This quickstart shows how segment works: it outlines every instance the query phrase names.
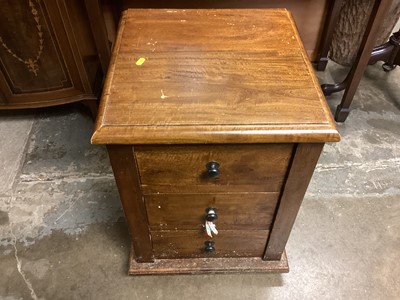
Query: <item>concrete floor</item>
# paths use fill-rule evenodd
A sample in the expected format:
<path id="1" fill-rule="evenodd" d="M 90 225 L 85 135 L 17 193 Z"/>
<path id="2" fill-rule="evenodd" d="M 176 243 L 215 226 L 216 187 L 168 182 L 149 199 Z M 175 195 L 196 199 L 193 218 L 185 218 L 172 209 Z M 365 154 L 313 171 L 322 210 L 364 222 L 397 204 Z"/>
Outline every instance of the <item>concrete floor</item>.
<path id="1" fill-rule="evenodd" d="M 0 271 L 0 299 L 262 299 L 400 299 L 400 160 L 400 68 L 386 74 L 377 65 L 369 67 L 357 92 L 348 121 L 338 126 L 343 140 L 339 143 L 326 145 L 288 243 L 287 250 L 291 271 L 287 274 L 258 274 L 127 277 L 129 239 L 115 184 L 104 146 L 90 146 L 89 141 L 93 128 L 92 121 L 79 106 L 74 105 L 41 110 L 0 112 Z M 322 82 L 341 81 L 347 70 L 330 62 L 328 71 L 318 74 Z M 336 106 L 340 98 L 339 94 L 328 98 L 332 108 Z"/>

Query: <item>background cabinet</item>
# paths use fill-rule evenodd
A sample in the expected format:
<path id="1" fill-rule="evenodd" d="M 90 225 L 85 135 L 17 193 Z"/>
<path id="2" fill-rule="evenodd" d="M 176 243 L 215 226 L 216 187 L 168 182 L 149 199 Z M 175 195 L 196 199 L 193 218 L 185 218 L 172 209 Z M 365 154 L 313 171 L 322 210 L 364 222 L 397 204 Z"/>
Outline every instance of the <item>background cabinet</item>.
<path id="1" fill-rule="evenodd" d="M 84 101 L 93 109 L 95 108 L 103 74 L 100 66 L 96 48 L 89 21 L 87 16 L 84 2 L 79 0 L 45 0 L 9 1 L 1 0 L 2 16 L 0 23 L 0 108 L 20 108 L 46 106 L 68 103 L 76 101 Z"/>
<path id="2" fill-rule="evenodd" d="M 2 16 L 0 20 L 0 109 L 30 108 L 56 105 L 80 101 L 88 105 L 94 116 L 97 110 L 97 101 L 101 88 L 101 84 L 110 59 L 110 49 L 114 39 L 121 12 L 127 8 L 153 8 L 157 7 L 182 8 L 195 8 L 284 7 L 292 12 L 309 57 L 313 62 L 319 57 L 321 40 L 329 5 L 334 0 L 251 0 L 247 1 L 239 0 L 173 0 L 169 1 L 153 0 L 22 0 L 0 0 Z"/>

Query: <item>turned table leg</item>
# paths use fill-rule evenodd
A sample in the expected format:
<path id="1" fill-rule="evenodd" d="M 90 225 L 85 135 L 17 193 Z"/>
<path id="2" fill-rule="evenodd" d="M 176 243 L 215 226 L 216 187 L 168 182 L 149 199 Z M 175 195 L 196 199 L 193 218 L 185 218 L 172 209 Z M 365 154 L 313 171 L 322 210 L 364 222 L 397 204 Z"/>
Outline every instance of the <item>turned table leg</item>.
<path id="1" fill-rule="evenodd" d="M 373 64 L 379 61 L 384 61 L 384 64 L 382 66 L 383 70 L 386 72 L 392 71 L 398 63 L 398 59 L 397 58 L 399 53 L 400 47 L 400 30 L 392 34 L 392 35 L 387 43 L 374 48 L 371 54 L 371 57 L 368 64 Z"/>

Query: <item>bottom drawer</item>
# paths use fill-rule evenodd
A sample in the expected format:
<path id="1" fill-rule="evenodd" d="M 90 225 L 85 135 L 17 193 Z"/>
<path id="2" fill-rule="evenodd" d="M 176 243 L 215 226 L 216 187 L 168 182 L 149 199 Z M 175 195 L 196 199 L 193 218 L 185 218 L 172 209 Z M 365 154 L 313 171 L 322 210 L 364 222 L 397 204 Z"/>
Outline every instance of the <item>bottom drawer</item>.
<path id="1" fill-rule="evenodd" d="M 205 233 L 197 230 L 188 230 L 184 231 L 154 231 L 151 233 L 155 258 L 181 258 L 204 257 L 262 257 L 264 253 L 269 232 L 268 230 L 245 231 L 239 230 L 228 230 L 220 231 L 218 235 L 212 239 L 205 235 Z M 215 250 L 212 252 L 207 252 L 205 242 L 207 241 L 213 241 Z"/>

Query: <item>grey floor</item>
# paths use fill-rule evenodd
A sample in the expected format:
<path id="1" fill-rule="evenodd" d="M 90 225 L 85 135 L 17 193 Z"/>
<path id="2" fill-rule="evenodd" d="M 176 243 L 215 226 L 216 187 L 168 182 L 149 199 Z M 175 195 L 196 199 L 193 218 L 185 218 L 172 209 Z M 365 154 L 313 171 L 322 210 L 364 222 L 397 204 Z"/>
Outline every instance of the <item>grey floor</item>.
<path id="1" fill-rule="evenodd" d="M 387 75 L 377 65 L 369 67 L 355 97 L 351 113 L 346 123 L 337 125 L 343 140 L 339 143 L 326 145 L 297 219 L 287 247 L 290 269 L 289 274 L 255 274 L 127 277 L 129 239 L 115 184 L 104 146 L 91 146 L 89 141 L 93 128 L 92 121 L 79 106 L 74 105 L 41 110 L 0 112 L 0 299 L 251 299 L 400 299 L 400 67 Z M 328 70 L 318 75 L 323 82 L 339 81 L 347 73 L 345 69 L 330 62 Z M 333 110 L 340 98 L 338 94 L 328 98 Z"/>

